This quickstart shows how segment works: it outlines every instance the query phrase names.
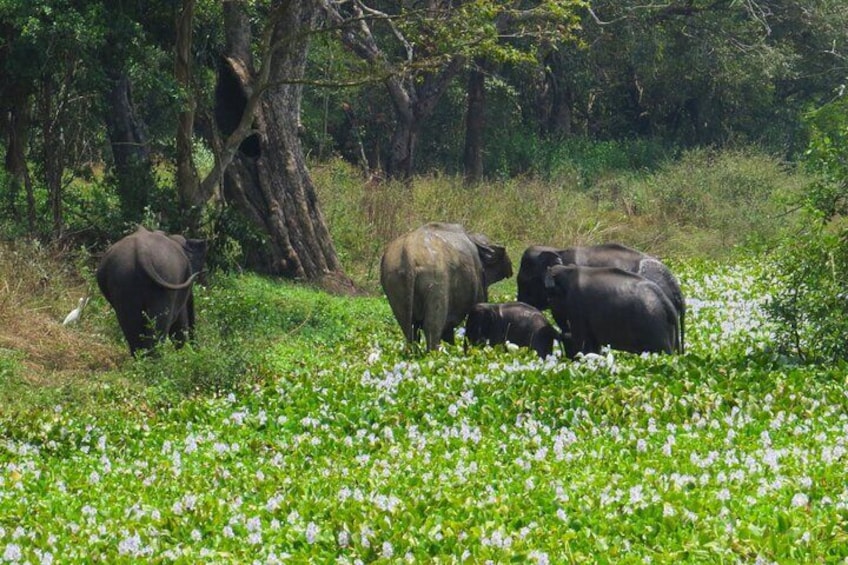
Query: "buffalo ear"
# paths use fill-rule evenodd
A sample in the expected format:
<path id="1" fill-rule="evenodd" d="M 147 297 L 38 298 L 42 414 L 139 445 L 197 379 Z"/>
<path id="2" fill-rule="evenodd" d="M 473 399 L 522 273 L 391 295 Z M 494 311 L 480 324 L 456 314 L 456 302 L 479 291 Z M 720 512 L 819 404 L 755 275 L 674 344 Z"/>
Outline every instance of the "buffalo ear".
<path id="1" fill-rule="evenodd" d="M 543 251 L 538 255 L 539 264 L 545 268 L 557 265 L 564 265 L 561 257 L 558 253 L 550 251 Z"/>
<path id="2" fill-rule="evenodd" d="M 493 265 L 502 260 L 506 253 L 505 248 L 491 243 L 489 239 L 484 235 L 480 233 L 471 233 L 469 238 L 477 248 L 481 261 L 486 265 Z"/>
<path id="3" fill-rule="evenodd" d="M 481 260 L 483 263 L 490 266 L 502 264 L 505 260 L 506 256 L 506 249 L 502 246 L 492 244 L 486 247 L 482 247 L 478 246 L 478 250 L 480 254 Z"/>
<path id="4" fill-rule="evenodd" d="M 471 242 L 476 246 L 480 260 L 484 269 L 484 284 L 486 287 L 498 281 L 512 276 L 513 272 L 511 262 L 507 253 L 505 247 L 491 243 L 486 236 L 478 233 L 468 235 Z"/>

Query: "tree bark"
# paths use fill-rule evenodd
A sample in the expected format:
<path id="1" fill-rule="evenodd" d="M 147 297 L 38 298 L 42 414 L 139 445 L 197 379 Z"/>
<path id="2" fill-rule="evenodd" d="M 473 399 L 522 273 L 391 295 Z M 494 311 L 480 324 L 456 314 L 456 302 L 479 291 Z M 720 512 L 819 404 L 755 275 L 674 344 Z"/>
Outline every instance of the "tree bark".
<path id="1" fill-rule="evenodd" d="M 9 212 L 17 217 L 18 213 L 17 200 L 20 189 L 24 187 L 26 198 L 26 207 L 27 227 L 30 234 L 34 236 L 36 219 L 35 200 L 32 181 L 26 159 L 29 131 L 31 120 L 31 95 L 22 88 L 9 88 L 9 93 L 4 99 L 4 105 L 8 108 L 2 115 L 2 130 L 5 135 L 6 143 L 5 169 L 8 175 L 7 198 L 6 206 Z"/>
<path id="2" fill-rule="evenodd" d="M 138 222 L 142 217 L 145 208 L 149 202 L 150 191 L 153 184 L 152 166 L 148 144 L 142 123 L 136 113 L 132 100 L 131 85 L 125 69 L 106 68 L 106 73 L 110 84 L 106 94 L 106 109 L 105 120 L 112 153 L 122 216 L 125 221 Z"/>
<path id="3" fill-rule="evenodd" d="M 195 5 L 195 0 L 184 0 L 177 21 L 175 55 L 175 78 L 183 93 L 183 108 L 179 114 L 176 138 L 176 177 L 177 189 L 180 199 L 180 208 L 187 224 L 186 228 L 191 233 L 196 233 L 200 219 L 200 212 L 210 195 L 201 193 L 201 186 L 193 156 L 193 137 L 196 102 L 192 87 L 192 30 Z"/>
<path id="4" fill-rule="evenodd" d="M 39 113 L 43 137 L 43 153 L 44 179 L 48 194 L 48 199 L 52 222 L 52 235 L 54 240 L 61 239 L 64 231 L 63 212 L 63 193 L 62 178 L 65 166 L 64 157 L 63 137 L 59 117 L 61 110 L 56 107 L 62 105 L 53 98 L 57 96 L 58 87 L 50 75 L 42 77 L 40 96 Z"/>
<path id="5" fill-rule="evenodd" d="M 483 177 L 483 155 L 486 101 L 485 96 L 485 73 L 480 64 L 470 70 L 468 81 L 467 93 L 466 132 L 465 140 L 464 161 L 465 183 L 470 186 L 479 183 Z"/>
<path id="6" fill-rule="evenodd" d="M 353 286 L 344 275 L 318 202 L 316 192 L 307 169 L 299 135 L 302 88 L 297 82 L 304 77 L 309 33 L 316 23 L 317 5 L 314 0 L 303 0 L 299 2 L 275 2 L 272 8 L 271 49 L 262 56 L 264 66 L 271 58 L 267 87 L 259 100 L 253 122 L 256 146 L 241 144 L 224 176 L 224 188 L 226 197 L 269 238 L 255 269 L 271 274 L 311 281 L 332 282 L 337 290 L 353 291 Z M 216 121 L 223 132 L 241 119 L 257 88 L 262 88 L 261 74 L 253 71 L 248 49 L 250 36 L 248 19 L 232 13 L 225 17 L 228 52 L 221 67 L 216 95 Z M 225 3 L 225 10 L 242 11 L 242 2 L 230 1 Z"/>
<path id="7" fill-rule="evenodd" d="M 422 123 L 431 117 L 438 103 L 451 81 L 461 70 L 465 62 L 464 56 L 452 56 L 436 71 L 413 71 L 400 72 L 393 68 L 386 53 L 378 44 L 368 24 L 368 18 L 364 10 L 355 2 L 347 6 L 351 13 L 343 16 L 338 2 L 327 0 L 317 0 L 331 23 L 341 29 L 341 42 L 359 57 L 370 64 L 376 71 L 389 72 L 385 82 L 395 113 L 395 126 L 390 145 L 390 152 L 386 165 L 387 177 L 409 180 L 414 170 L 415 151 Z M 405 40 L 401 41 L 408 50 L 406 63 L 413 62 L 413 48 Z M 393 29 L 399 37 L 401 30 Z"/>
<path id="8" fill-rule="evenodd" d="M 544 78 L 545 82 L 544 99 L 540 105 L 547 110 L 547 114 L 543 118 L 543 125 L 542 130 L 549 135 L 560 138 L 565 138 L 571 136 L 572 130 L 573 95 L 566 76 L 566 70 L 562 55 L 559 50 L 553 50 L 545 56 L 544 65 Z"/>

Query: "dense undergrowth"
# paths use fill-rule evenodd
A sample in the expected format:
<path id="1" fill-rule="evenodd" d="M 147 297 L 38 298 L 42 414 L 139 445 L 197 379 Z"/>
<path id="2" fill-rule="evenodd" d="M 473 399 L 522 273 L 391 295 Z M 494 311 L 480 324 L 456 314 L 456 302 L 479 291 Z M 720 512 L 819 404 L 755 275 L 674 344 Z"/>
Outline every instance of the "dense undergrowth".
<path id="1" fill-rule="evenodd" d="M 197 288 L 198 344 L 176 351 L 167 343 L 152 357 L 130 360 L 108 305 L 95 293 L 79 325 L 61 327 L 63 314 L 94 287 L 88 258 L 65 261 L 54 251 L 21 242 L 0 246 L 0 266 L 5 278 L 0 310 L 0 554 L 6 562 L 390 562 L 583 562 L 661 563 L 838 561 L 848 557 L 845 364 L 807 365 L 777 345 L 780 328 L 766 314 L 772 302 L 775 263 L 762 252 L 794 226 L 791 214 L 778 224 L 769 220 L 805 182 L 764 157 L 704 152 L 649 174 L 621 177 L 574 189 L 530 179 L 465 190 L 457 179 L 434 176 L 409 187 L 363 185 L 348 169 L 335 163 L 315 172 L 339 251 L 361 286 L 373 289 L 382 240 L 431 218 L 460 221 L 507 244 L 515 260 L 528 242 L 569 243 L 622 239 L 661 254 L 674 266 L 688 300 L 687 354 L 680 356 L 640 356 L 611 352 L 574 361 L 538 358 L 525 350 L 451 347 L 429 354 L 407 350 L 381 295 L 346 297 L 249 274 L 214 272 L 207 287 Z M 493 300 L 510 300 L 515 294 L 515 279 L 492 286 Z M 643 194 L 645 204 L 630 208 L 624 195 Z"/>

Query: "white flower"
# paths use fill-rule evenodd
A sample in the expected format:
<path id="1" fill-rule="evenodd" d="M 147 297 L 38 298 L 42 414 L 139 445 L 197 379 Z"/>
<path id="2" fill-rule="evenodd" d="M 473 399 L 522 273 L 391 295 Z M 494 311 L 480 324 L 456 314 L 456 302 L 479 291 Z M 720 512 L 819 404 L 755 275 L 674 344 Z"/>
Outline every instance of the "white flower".
<path id="1" fill-rule="evenodd" d="M 716 496 L 718 500 L 723 501 L 728 501 L 731 497 L 729 489 L 725 488 L 718 492 Z"/>
<path id="2" fill-rule="evenodd" d="M 310 521 L 307 525 L 305 534 L 306 536 L 307 543 L 311 544 L 310 545 L 315 543 L 319 530 L 318 526 L 314 522 Z"/>
<path id="3" fill-rule="evenodd" d="M 141 552 L 141 540 L 139 535 L 137 533 L 124 539 L 118 544 L 118 553 L 121 555 L 127 555 L 138 556 Z"/>
<path id="4" fill-rule="evenodd" d="M 391 558 L 394 552 L 392 544 L 388 541 L 384 541 L 382 545 L 382 556 L 385 558 Z"/>
<path id="5" fill-rule="evenodd" d="M 278 494 L 271 497 L 266 503 L 265 507 L 268 512 L 272 513 L 276 511 L 280 506 L 283 500 L 282 495 Z"/>
<path id="6" fill-rule="evenodd" d="M 290 525 L 294 525 L 296 522 L 300 520 L 300 516 L 298 512 L 296 510 L 292 510 L 287 517 L 287 521 Z"/>
<path id="7" fill-rule="evenodd" d="M 196 529 L 195 529 L 191 532 L 190 536 L 193 541 L 197 542 L 201 540 L 202 539 L 202 535 L 200 531 Z"/>
<path id="8" fill-rule="evenodd" d="M 808 505 L 809 499 L 807 495 L 799 492 L 794 495 L 791 501 L 791 505 L 794 507 L 803 507 Z"/>
<path id="9" fill-rule="evenodd" d="M 96 471 L 92 471 L 88 479 L 89 483 L 93 484 L 97 484 L 100 480 L 100 476 Z"/>
<path id="10" fill-rule="evenodd" d="M 21 559 L 22 555 L 20 547 L 17 544 L 11 543 L 6 546 L 3 556 L 5 561 L 16 562 Z"/>
<path id="11" fill-rule="evenodd" d="M 636 505 L 644 500 L 643 488 L 640 484 L 630 488 L 629 493 L 630 503 Z"/>
<path id="12" fill-rule="evenodd" d="M 350 536 L 347 530 L 340 530 L 337 537 L 338 541 L 338 545 L 341 547 L 348 547 L 350 540 Z"/>
<path id="13" fill-rule="evenodd" d="M 534 560 L 537 565 L 549 565 L 550 561 L 547 553 L 539 551 L 534 550 L 529 553 L 528 556 L 530 559 Z"/>

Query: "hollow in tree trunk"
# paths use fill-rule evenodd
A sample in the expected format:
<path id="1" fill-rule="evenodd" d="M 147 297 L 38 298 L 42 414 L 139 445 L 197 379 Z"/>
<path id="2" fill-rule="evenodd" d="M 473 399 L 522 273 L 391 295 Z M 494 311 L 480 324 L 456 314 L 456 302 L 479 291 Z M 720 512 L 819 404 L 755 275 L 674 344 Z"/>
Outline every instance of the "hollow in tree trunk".
<path id="1" fill-rule="evenodd" d="M 267 84 L 254 114 L 254 133 L 242 142 L 224 176 L 224 194 L 268 239 L 253 267 L 260 271 L 284 277 L 318 282 L 332 290 L 353 292 L 353 286 L 344 274 L 319 205 L 315 189 L 306 166 L 299 134 L 299 123 L 302 89 L 296 82 L 303 78 L 308 46 L 308 32 L 315 25 L 316 5 L 313 0 L 299 2 L 277 2 L 272 9 L 274 26 L 272 37 L 273 54 Z M 231 1 L 224 4 L 228 51 L 219 69 L 219 82 L 216 91 L 216 122 L 224 135 L 231 135 L 234 124 L 239 123 L 250 96 L 262 86 L 263 77 L 253 71 L 249 49 L 249 20 L 243 16 L 242 3 Z M 271 55 L 264 52 L 263 59 Z"/>

